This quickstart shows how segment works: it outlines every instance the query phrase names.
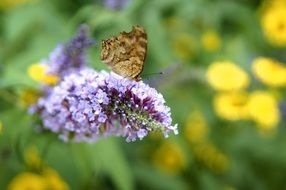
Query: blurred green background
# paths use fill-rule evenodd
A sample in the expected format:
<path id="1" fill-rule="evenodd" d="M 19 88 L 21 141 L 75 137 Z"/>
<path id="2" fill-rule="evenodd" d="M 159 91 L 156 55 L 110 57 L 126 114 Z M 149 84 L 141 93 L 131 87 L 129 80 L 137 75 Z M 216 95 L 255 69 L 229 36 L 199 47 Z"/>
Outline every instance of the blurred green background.
<path id="1" fill-rule="evenodd" d="M 117 189 L 122 190 L 143 189 L 166 190 L 207 190 L 231 190 L 250 189 L 254 190 L 285 189 L 286 157 L 285 119 L 286 111 L 285 91 L 286 81 L 286 0 L 280 0 L 101 0 L 0 0 L 0 189 L 19 190 L 86 190 L 97 189 L 106 190 Z M 35 91 L 40 89 L 40 84 L 30 78 L 27 71 L 30 65 L 45 59 L 58 43 L 66 42 L 76 33 L 78 26 L 85 22 L 90 28 L 90 35 L 96 39 L 96 45 L 88 50 L 88 64 L 97 70 L 108 69 L 100 60 L 101 40 L 116 36 L 122 31 L 130 31 L 133 25 L 143 26 L 148 34 L 148 51 L 142 78 L 164 95 L 167 105 L 171 107 L 173 121 L 179 125 L 179 136 L 171 135 L 167 140 L 157 134 L 151 135 L 141 141 L 126 143 L 124 138 L 107 138 L 91 144 L 85 143 L 65 143 L 59 140 L 56 135 L 38 133 L 34 118 L 27 113 L 27 108 L 35 99 Z M 163 75 L 147 75 L 164 71 Z"/>

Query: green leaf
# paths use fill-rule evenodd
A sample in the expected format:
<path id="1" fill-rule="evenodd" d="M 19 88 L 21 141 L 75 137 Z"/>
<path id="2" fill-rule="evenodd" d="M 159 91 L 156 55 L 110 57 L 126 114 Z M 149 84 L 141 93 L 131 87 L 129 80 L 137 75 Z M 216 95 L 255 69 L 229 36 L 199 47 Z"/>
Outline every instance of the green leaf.
<path id="1" fill-rule="evenodd" d="M 137 179 L 138 177 L 145 186 L 146 184 L 145 188 L 148 189 L 167 190 L 172 190 L 176 189 L 183 190 L 190 189 L 187 183 L 182 180 L 182 178 L 177 175 L 169 175 L 165 173 L 160 172 L 151 167 L 149 166 L 151 165 L 147 165 L 144 163 L 139 163 L 134 166 L 135 175 Z"/>
<path id="2" fill-rule="evenodd" d="M 93 166 L 96 172 L 102 172 L 108 175 L 111 179 L 117 188 L 117 189 L 124 190 L 129 190 L 133 189 L 134 186 L 133 182 L 134 182 L 130 167 L 126 158 L 117 140 L 113 138 L 109 138 L 107 139 L 98 141 L 98 142 L 90 147 L 92 152 L 92 154 Z"/>

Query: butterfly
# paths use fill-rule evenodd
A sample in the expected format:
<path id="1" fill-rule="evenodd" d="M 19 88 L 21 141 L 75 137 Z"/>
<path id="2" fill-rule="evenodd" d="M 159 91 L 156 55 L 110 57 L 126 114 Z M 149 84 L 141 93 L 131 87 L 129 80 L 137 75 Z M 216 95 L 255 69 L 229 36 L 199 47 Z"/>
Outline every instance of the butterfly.
<path id="1" fill-rule="evenodd" d="M 133 26 L 132 31 L 130 32 L 122 32 L 116 37 L 111 37 L 110 39 L 104 40 L 102 42 L 101 60 L 109 66 L 113 72 L 122 76 L 129 79 L 136 80 L 136 81 L 140 80 L 140 74 L 142 73 L 146 56 L 147 46 L 147 35 L 143 28 L 139 26 Z"/>

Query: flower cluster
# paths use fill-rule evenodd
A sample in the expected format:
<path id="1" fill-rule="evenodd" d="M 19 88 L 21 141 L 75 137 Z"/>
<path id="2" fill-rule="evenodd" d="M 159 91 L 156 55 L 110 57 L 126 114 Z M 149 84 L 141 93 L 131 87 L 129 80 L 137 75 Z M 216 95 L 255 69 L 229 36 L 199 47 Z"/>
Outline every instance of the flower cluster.
<path id="1" fill-rule="evenodd" d="M 227 62 L 215 62 L 209 66 L 206 76 L 209 83 L 215 90 L 220 91 L 215 96 L 213 100 L 214 109 L 218 116 L 224 119 L 232 121 L 245 120 L 252 120 L 256 122 L 261 129 L 270 129 L 274 127 L 279 123 L 280 117 L 280 113 L 278 103 L 274 96 L 270 93 L 266 91 L 261 91 L 257 90 L 249 93 L 245 89 L 250 85 L 249 77 L 246 72 L 233 63 Z M 252 67 L 254 73 L 262 82 L 271 86 L 280 86 L 284 84 L 286 70 L 283 65 L 266 58 L 258 58 L 254 60 Z"/>
<path id="2" fill-rule="evenodd" d="M 177 135 L 177 127 L 171 125 L 172 121 L 170 114 L 170 108 L 164 105 L 165 102 L 162 95 L 152 88 L 140 81 L 129 80 L 113 73 L 101 72 L 97 72 L 91 69 L 83 69 L 77 73 L 73 73 L 65 77 L 59 85 L 53 88 L 49 95 L 40 99 L 38 105 L 43 123 L 45 128 L 49 129 L 54 132 L 59 133 L 63 140 L 73 139 L 75 141 L 94 141 L 101 137 L 111 136 L 110 135 L 127 137 L 127 142 L 143 138 L 151 131 L 159 131 L 163 132 L 165 137 L 172 131 Z"/>
<path id="3" fill-rule="evenodd" d="M 55 75 L 61 78 L 68 74 L 80 69 L 84 68 L 86 64 L 86 60 L 85 52 L 86 48 L 87 48 L 94 44 L 94 40 L 88 38 L 87 33 L 87 26 L 83 25 L 80 26 L 78 33 L 71 41 L 66 44 L 59 44 L 51 53 L 48 60 L 44 60 L 43 63 L 48 65 L 47 74 L 50 74 Z"/>
<path id="4" fill-rule="evenodd" d="M 48 66 L 44 68 L 34 66 L 42 71 L 39 76 L 30 75 L 36 80 L 41 82 L 50 81 L 50 76 L 58 76 L 58 82 L 53 85 L 50 83 L 45 83 L 43 96 L 38 100 L 36 104 L 30 107 L 29 111 L 40 115 L 42 122 L 44 128 L 59 134 L 61 138 L 65 141 L 71 140 L 77 142 L 82 141 L 86 141 L 90 142 L 102 137 L 112 136 L 124 136 L 128 142 L 143 138 L 151 131 L 159 131 L 163 132 L 166 138 L 171 131 L 177 134 L 177 126 L 172 126 L 172 120 L 170 116 L 170 108 L 165 105 L 165 101 L 162 95 L 152 88 L 140 81 L 135 81 L 127 79 L 113 73 L 108 73 L 104 71 L 98 72 L 87 67 L 86 63 L 84 50 L 88 47 L 93 44 L 93 40 L 89 39 L 87 35 L 86 26 L 81 26 L 79 31 L 75 38 L 71 40 L 68 44 L 59 45 L 50 55 L 48 60 L 42 62 L 41 65 Z"/>

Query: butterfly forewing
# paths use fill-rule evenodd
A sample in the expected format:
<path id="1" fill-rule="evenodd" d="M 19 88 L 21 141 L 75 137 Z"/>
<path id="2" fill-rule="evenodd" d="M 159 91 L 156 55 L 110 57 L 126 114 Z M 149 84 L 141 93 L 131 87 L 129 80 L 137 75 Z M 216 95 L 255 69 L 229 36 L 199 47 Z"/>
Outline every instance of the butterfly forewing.
<path id="1" fill-rule="evenodd" d="M 147 46 L 147 35 L 142 27 L 137 26 L 133 26 L 132 32 L 123 32 L 118 35 L 120 36 L 115 37 L 102 41 L 101 60 L 109 66 L 112 70 L 114 72 L 124 77 L 135 80 L 138 80 L 140 74 L 143 70 L 144 62 L 146 56 Z"/>

